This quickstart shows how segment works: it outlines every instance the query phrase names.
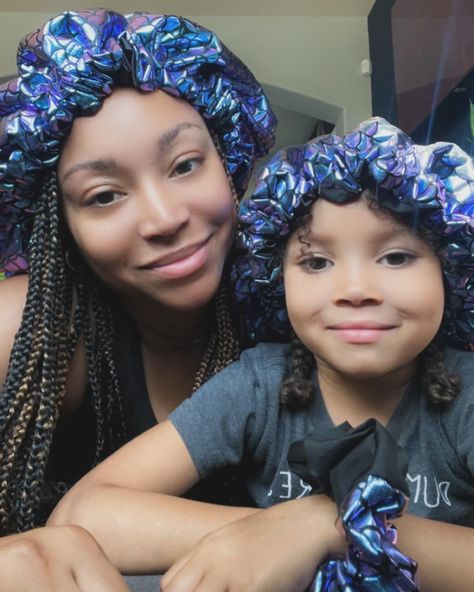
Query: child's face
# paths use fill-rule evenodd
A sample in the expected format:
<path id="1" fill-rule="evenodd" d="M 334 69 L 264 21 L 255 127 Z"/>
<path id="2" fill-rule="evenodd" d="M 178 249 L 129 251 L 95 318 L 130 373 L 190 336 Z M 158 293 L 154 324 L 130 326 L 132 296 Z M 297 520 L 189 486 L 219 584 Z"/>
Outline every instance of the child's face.
<path id="1" fill-rule="evenodd" d="M 284 259 L 284 276 L 286 300 L 290 320 L 296 333 L 304 344 L 314 353 L 319 368 L 326 366 L 343 375 L 361 378 L 379 377 L 414 364 L 417 356 L 431 341 L 437 332 L 443 315 L 444 293 L 440 262 L 427 244 L 389 216 L 370 210 L 364 198 L 340 206 L 319 198 L 311 209 L 312 218 L 308 222 L 309 231 L 295 231 L 289 240 Z"/>

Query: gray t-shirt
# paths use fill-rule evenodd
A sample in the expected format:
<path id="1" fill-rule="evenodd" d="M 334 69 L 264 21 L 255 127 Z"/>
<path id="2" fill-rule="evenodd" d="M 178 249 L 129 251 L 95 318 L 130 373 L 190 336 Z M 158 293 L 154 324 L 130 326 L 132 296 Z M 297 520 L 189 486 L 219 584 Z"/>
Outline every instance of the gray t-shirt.
<path id="1" fill-rule="evenodd" d="M 279 405 L 279 389 L 286 367 L 289 347 L 281 344 L 261 344 L 242 353 L 240 359 L 210 380 L 171 414 L 170 419 L 185 442 L 199 475 L 203 478 L 219 468 L 228 465 L 238 465 L 241 477 L 258 506 L 264 508 L 286 500 L 302 497 L 311 493 L 311 488 L 288 469 L 287 455 L 290 445 L 318 427 L 330 427 L 334 425 L 329 417 L 319 390 L 313 402 L 304 410 L 293 411 Z M 453 523 L 474 527 L 474 354 L 447 350 L 447 363 L 449 370 L 461 376 L 463 382 L 462 393 L 442 412 L 433 411 L 415 387 L 409 388 L 386 427 L 409 454 L 408 482 L 411 497 L 408 511 L 414 514 Z"/>

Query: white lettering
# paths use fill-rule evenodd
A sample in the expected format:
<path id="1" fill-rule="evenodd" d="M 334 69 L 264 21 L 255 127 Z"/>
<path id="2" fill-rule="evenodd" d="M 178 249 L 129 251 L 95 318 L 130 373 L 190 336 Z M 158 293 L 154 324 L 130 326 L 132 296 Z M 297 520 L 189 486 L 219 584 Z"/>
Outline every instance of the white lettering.
<path id="1" fill-rule="evenodd" d="M 412 503 L 422 503 L 429 508 L 435 508 L 439 507 L 441 503 L 451 506 L 451 502 L 448 493 L 451 483 L 447 481 L 438 482 L 435 475 L 431 479 L 425 475 L 418 474 L 413 476 L 407 473 L 407 481 L 411 484 L 415 484 L 415 488 L 410 487 Z"/>
<path id="2" fill-rule="evenodd" d="M 287 494 L 282 494 L 278 496 L 281 499 L 291 499 L 292 487 L 292 476 L 291 472 L 287 471 L 281 471 L 280 474 L 281 475 L 286 478 L 284 483 L 282 483 L 281 487 L 287 490 Z"/>
<path id="3" fill-rule="evenodd" d="M 302 490 L 299 495 L 298 493 L 296 500 L 306 496 L 307 495 L 309 495 L 312 490 L 312 487 L 306 483 L 301 479 L 300 478 L 299 483 L 299 484 L 302 489 Z"/>
<path id="4" fill-rule="evenodd" d="M 411 477 L 407 472 L 407 481 L 411 482 L 412 483 L 416 483 L 416 487 L 415 494 L 411 494 L 411 501 L 414 503 L 418 503 L 419 496 L 420 492 L 420 487 L 421 475 L 416 475 L 415 477 Z"/>

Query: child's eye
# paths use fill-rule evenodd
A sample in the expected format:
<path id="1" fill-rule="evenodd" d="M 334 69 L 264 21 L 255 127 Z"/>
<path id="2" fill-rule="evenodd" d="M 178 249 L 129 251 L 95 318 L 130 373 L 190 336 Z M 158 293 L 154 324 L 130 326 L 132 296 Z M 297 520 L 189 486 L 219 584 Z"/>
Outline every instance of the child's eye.
<path id="1" fill-rule="evenodd" d="M 86 206 L 106 207 L 112 205 L 121 200 L 124 196 L 124 194 L 113 191 L 104 191 L 94 195 L 86 200 Z"/>
<path id="2" fill-rule="evenodd" d="M 332 262 L 325 258 L 320 256 L 312 256 L 305 259 L 301 260 L 299 265 L 307 272 L 317 272 L 322 271 L 326 269 L 332 265 Z"/>
<path id="3" fill-rule="evenodd" d="M 413 254 L 404 252 L 394 252 L 386 255 L 382 257 L 379 261 L 384 264 L 390 267 L 402 267 L 413 261 L 417 257 Z"/>
<path id="4" fill-rule="evenodd" d="M 198 168 L 203 162 L 203 158 L 199 157 L 195 157 L 189 158 L 178 163 L 173 170 L 171 174 L 172 177 L 175 177 L 189 174 Z"/>

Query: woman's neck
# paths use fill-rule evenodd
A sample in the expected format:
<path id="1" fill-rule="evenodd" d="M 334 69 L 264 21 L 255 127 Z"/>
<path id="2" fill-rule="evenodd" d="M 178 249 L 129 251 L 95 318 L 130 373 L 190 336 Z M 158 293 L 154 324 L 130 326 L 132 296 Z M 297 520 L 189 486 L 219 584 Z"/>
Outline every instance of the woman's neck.
<path id="1" fill-rule="evenodd" d="M 408 366 L 396 370 L 381 377 L 373 378 L 357 378 L 340 373 L 318 360 L 318 380 L 324 402 L 329 415 L 335 426 L 347 420 L 354 427 L 368 419 L 373 418 L 386 425 L 395 411 L 416 371 L 416 362 Z"/>
<path id="2" fill-rule="evenodd" d="M 151 351 L 155 350 L 160 351 L 165 347 L 185 349 L 206 342 L 214 325 L 212 318 L 214 307 L 212 302 L 199 308 L 191 310 L 178 310 L 162 307 L 158 305 L 151 307 L 127 307 L 128 312 L 136 322 L 142 343 Z"/>
<path id="3" fill-rule="evenodd" d="M 213 303 L 209 303 L 204 307 L 190 311 L 179 311 L 153 307 L 153 314 L 145 308 L 135 309 L 128 307 L 128 311 L 137 324 L 140 337 L 144 371 L 149 400 L 157 421 L 163 421 L 183 400 L 191 395 L 195 381 L 198 372 L 214 326 L 212 317 L 215 309 Z"/>

